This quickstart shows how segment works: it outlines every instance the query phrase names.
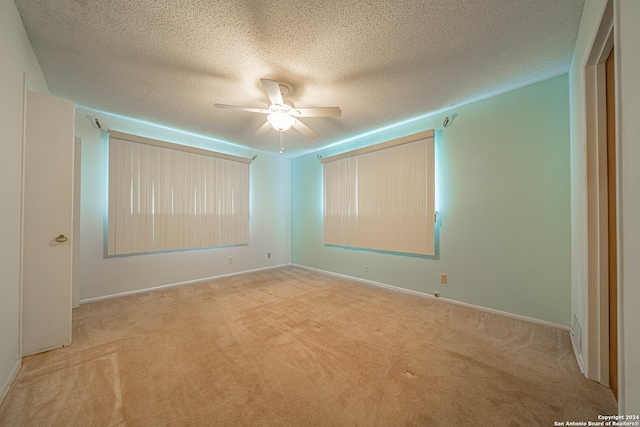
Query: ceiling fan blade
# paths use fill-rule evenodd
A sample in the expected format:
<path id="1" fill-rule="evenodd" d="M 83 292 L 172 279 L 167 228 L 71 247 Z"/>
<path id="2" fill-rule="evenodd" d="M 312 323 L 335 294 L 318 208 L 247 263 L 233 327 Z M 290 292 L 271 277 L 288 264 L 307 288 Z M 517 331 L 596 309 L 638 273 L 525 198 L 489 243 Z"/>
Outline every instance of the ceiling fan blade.
<path id="1" fill-rule="evenodd" d="M 267 109 L 262 109 L 247 107 L 237 106 L 231 105 L 214 103 L 214 107 L 219 108 L 226 109 L 243 111 L 250 112 L 260 113 L 267 114 L 271 112 Z"/>
<path id="2" fill-rule="evenodd" d="M 342 112 L 339 107 L 313 107 L 311 108 L 296 108 L 292 111 L 292 115 L 295 115 L 297 117 L 340 117 Z"/>
<path id="3" fill-rule="evenodd" d="M 269 121 L 267 121 L 253 134 L 258 135 L 260 135 L 265 133 L 272 129 L 272 126 Z"/>
<path id="4" fill-rule="evenodd" d="M 284 101 L 281 93 L 279 84 L 277 82 L 267 79 L 262 78 L 261 81 L 264 89 L 272 104 L 277 105 L 284 106 Z"/>
<path id="5" fill-rule="evenodd" d="M 315 139 L 320 135 L 318 134 L 303 123 L 300 121 L 296 119 L 296 120 L 292 126 L 304 135 L 311 139 Z"/>

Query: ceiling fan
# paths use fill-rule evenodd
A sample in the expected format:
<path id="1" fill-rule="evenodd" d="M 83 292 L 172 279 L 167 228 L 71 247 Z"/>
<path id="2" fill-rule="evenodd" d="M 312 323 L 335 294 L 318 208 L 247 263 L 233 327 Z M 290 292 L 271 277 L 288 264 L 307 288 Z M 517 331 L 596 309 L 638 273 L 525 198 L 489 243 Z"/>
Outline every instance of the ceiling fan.
<path id="1" fill-rule="evenodd" d="M 324 107 L 296 108 L 294 103 L 284 97 L 293 93 L 293 88 L 290 84 L 276 82 L 262 77 L 261 82 L 266 93 L 270 101 L 270 105 L 265 109 L 238 106 L 215 103 L 214 106 L 219 108 L 266 114 L 267 114 L 267 121 L 254 133 L 257 135 L 265 133 L 271 128 L 280 132 L 280 152 L 283 151 L 282 133 L 292 127 L 309 138 L 314 139 L 320 135 L 300 121 L 298 117 L 340 117 L 342 112 L 339 107 Z"/>

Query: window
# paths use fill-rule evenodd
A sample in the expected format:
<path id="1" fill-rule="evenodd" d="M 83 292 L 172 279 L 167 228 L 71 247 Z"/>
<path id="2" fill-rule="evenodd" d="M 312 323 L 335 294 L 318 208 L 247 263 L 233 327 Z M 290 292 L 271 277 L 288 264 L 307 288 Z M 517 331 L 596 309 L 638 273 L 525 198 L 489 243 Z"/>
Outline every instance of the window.
<path id="1" fill-rule="evenodd" d="M 431 255 L 435 255 L 434 224 L 435 177 L 434 166 L 434 134 L 432 130 L 324 159 L 324 243 L 330 245 L 364 248 L 386 251 Z"/>
<path id="2" fill-rule="evenodd" d="M 249 236 L 249 165 L 252 160 L 110 131 L 109 144 L 109 198 L 108 221 L 108 254 L 113 255 L 230 245 L 247 244 Z"/>

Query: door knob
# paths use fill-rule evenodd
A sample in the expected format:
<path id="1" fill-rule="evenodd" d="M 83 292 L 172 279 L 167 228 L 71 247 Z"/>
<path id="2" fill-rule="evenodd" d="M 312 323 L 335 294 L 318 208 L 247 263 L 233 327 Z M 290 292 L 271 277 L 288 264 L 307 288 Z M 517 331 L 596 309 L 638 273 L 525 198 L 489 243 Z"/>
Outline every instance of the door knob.
<path id="1" fill-rule="evenodd" d="M 55 238 L 55 241 L 60 243 L 65 242 L 68 240 L 68 239 L 62 234 Z"/>

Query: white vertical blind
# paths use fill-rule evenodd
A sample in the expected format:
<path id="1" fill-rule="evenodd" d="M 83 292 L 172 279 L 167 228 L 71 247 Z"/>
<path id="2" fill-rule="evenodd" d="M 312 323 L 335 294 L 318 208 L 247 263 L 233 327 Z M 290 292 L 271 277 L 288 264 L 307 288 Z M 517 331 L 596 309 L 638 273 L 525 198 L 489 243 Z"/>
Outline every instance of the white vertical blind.
<path id="1" fill-rule="evenodd" d="M 158 141 L 159 145 L 150 145 L 156 141 L 115 132 L 111 132 L 109 143 L 109 200 L 108 223 L 108 255 L 115 255 L 157 251 L 242 244 L 249 243 L 249 160 L 225 155 L 217 158 L 216 153 L 184 147 L 192 151 L 183 151 L 175 145 Z"/>
<path id="2" fill-rule="evenodd" d="M 325 191 L 324 243 L 335 245 L 416 254 L 435 255 L 434 229 L 435 179 L 434 145 L 433 130 L 414 135 L 330 158 L 323 159 Z"/>

